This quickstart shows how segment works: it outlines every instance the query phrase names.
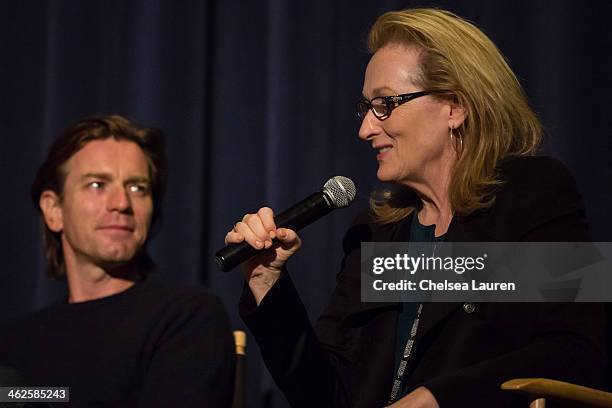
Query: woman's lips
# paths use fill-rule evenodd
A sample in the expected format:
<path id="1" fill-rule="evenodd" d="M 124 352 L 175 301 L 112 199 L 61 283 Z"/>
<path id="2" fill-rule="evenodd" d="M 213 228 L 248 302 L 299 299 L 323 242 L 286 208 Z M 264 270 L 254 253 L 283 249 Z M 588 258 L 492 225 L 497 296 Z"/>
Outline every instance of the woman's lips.
<path id="1" fill-rule="evenodd" d="M 384 158 L 389 152 L 394 147 L 390 146 L 385 146 L 378 148 L 379 153 L 377 155 L 377 159 L 380 160 Z"/>

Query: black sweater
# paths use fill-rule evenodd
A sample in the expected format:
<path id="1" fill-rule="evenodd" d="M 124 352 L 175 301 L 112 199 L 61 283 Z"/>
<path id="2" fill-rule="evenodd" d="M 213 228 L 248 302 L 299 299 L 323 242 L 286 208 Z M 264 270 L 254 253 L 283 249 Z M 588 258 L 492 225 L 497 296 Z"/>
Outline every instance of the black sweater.
<path id="1" fill-rule="evenodd" d="M 78 407 L 127 406 L 164 407 L 172 406 L 191 407 L 222 407 L 230 405 L 233 380 L 233 342 L 225 309 L 217 298 L 200 289 L 162 285 L 158 275 L 153 274 L 145 280 L 118 294 L 100 299 L 74 304 L 63 303 L 52 306 L 18 321 L 4 325 L 0 332 L 0 365 L 13 367 L 24 375 L 28 384 L 34 386 L 70 386 L 70 406 Z"/>

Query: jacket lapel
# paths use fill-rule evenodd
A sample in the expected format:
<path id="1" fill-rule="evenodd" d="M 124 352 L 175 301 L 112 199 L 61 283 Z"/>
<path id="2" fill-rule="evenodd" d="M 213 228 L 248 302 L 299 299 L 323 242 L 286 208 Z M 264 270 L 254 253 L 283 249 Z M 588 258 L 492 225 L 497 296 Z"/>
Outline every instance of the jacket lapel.
<path id="1" fill-rule="evenodd" d="M 432 329 L 453 312 L 462 306 L 462 302 L 439 302 L 437 303 L 427 303 L 424 305 L 422 317 L 419 330 L 419 337 L 425 336 Z M 370 232 L 368 237 L 370 242 L 399 242 L 407 238 L 403 238 L 409 235 L 412 216 L 408 216 L 402 220 L 391 224 L 382 225 L 378 224 L 370 224 Z M 359 319 L 364 314 L 376 313 L 386 309 L 395 309 L 399 310 L 399 302 L 362 302 L 360 301 L 355 303 L 347 315 L 349 320 Z M 445 239 L 450 242 L 471 241 L 471 233 L 469 218 L 453 218 Z M 352 289 L 359 291 L 359 287 Z"/>
<path id="2" fill-rule="evenodd" d="M 368 224 L 369 232 L 361 235 L 362 242 L 393 242 L 399 240 L 400 229 L 403 229 L 403 223 L 411 217 L 407 217 L 400 221 L 388 224 L 382 224 L 372 223 Z M 358 301 L 353 304 L 347 316 L 349 320 L 359 319 L 364 314 L 368 314 L 386 309 L 390 309 L 394 308 L 399 310 L 399 302 L 362 302 L 359 295 Z M 359 280 L 355 283 L 359 286 L 353 289 L 360 293 L 361 273 L 359 270 Z M 360 268 L 361 264 L 356 267 Z"/>
<path id="3" fill-rule="evenodd" d="M 432 302 L 424 304 L 423 308 L 418 337 L 423 338 L 424 336 L 453 312 L 461 307 L 463 303 L 457 302 Z M 469 226 L 468 219 L 454 216 L 445 235 L 445 241 L 450 242 L 456 242 L 470 240 Z M 459 234 L 457 229 L 461 229 Z"/>

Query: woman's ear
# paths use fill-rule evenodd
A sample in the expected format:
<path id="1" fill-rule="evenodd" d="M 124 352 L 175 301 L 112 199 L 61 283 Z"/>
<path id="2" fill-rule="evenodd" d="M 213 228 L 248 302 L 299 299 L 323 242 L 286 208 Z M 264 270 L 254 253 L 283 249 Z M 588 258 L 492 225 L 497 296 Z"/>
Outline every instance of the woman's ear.
<path id="1" fill-rule="evenodd" d="M 39 204 L 45 223 L 50 230 L 54 232 L 61 232 L 63 229 L 63 222 L 61 204 L 60 198 L 57 193 L 51 190 L 44 190 L 40 197 Z"/>
<path id="2" fill-rule="evenodd" d="M 453 97 L 449 102 L 449 114 L 448 118 L 449 122 L 448 124 L 449 128 L 455 129 L 461 126 L 465 120 L 467 116 L 467 111 L 458 99 L 459 98 Z"/>

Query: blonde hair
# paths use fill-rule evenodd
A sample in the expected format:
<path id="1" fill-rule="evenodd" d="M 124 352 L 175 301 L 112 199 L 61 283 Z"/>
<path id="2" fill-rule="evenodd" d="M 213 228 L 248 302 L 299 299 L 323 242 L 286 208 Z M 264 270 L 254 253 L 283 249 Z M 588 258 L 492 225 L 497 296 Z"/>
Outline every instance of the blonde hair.
<path id="1" fill-rule="evenodd" d="M 462 139 L 462 149 L 454 168 L 449 189 L 449 195 L 453 211 L 458 214 L 468 214 L 476 210 L 491 206 L 495 198 L 493 193 L 502 182 L 495 170 L 502 160 L 511 156 L 534 155 L 541 141 L 542 130 L 539 120 L 528 104 L 527 98 L 519 82 L 501 53 L 492 41 L 474 25 L 451 12 L 436 9 L 419 8 L 385 13 L 379 17 L 370 30 L 368 40 L 369 50 L 372 54 L 386 45 L 393 44 L 417 47 L 420 52 L 420 65 L 422 73 L 417 84 L 430 91 L 439 91 L 447 98 L 452 98 L 466 110 L 466 119 L 455 131 Z M 384 223 L 400 220 L 406 216 L 414 209 L 416 196 L 412 191 L 376 190 L 370 198 L 371 208 L 378 221 Z"/>

